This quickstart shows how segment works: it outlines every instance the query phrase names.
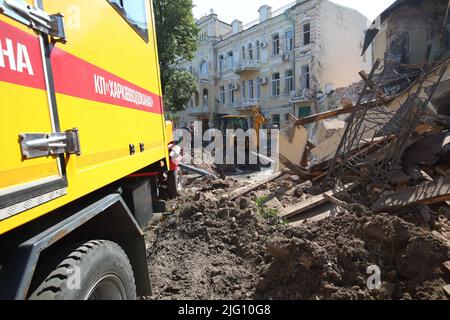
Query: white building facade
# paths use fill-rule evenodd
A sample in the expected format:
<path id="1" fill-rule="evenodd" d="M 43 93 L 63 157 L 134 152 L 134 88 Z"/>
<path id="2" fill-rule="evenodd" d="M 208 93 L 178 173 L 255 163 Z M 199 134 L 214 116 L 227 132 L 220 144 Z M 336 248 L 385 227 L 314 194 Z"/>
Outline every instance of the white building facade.
<path id="1" fill-rule="evenodd" d="M 349 85 L 358 80 L 358 72 L 362 70 L 369 71 L 371 64 L 370 56 L 361 56 L 364 34 L 369 24 L 368 19 L 355 10 L 340 6 L 325 0 L 297 0 L 296 2 L 274 11 L 268 6 L 264 6 L 259 9 L 259 20 L 244 26 L 237 19 L 230 24 L 222 23 L 214 12 L 199 20 L 199 47 L 194 60 L 180 62 L 179 66 L 193 73 L 197 80 L 197 90 L 186 109 L 180 116 L 180 123 L 185 123 L 196 120 L 203 120 L 206 126 L 212 127 L 222 115 L 237 114 L 247 115 L 251 121 L 251 109 L 258 105 L 273 127 L 283 127 L 290 112 L 298 117 L 303 117 L 326 110 L 318 110 L 317 99 L 336 88 Z"/>

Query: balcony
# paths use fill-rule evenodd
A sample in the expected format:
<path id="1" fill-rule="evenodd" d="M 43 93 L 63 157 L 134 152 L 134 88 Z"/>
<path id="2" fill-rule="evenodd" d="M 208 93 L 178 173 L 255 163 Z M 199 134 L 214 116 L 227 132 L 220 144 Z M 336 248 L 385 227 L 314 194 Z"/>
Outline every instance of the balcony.
<path id="1" fill-rule="evenodd" d="M 260 71 L 261 67 L 261 63 L 262 64 L 260 60 L 242 60 L 241 62 L 237 63 L 234 70 L 236 74 L 242 75 L 246 73 L 248 73 Z"/>
<path id="2" fill-rule="evenodd" d="M 200 106 L 196 107 L 191 107 L 187 108 L 186 112 L 190 115 L 193 116 L 205 116 L 209 115 L 209 110 L 208 106 Z"/>
<path id="3" fill-rule="evenodd" d="M 238 115 L 241 113 L 237 110 L 236 103 L 233 104 L 219 105 L 216 107 L 216 111 L 215 113 L 219 114 L 234 115 Z"/>
<path id="4" fill-rule="evenodd" d="M 296 103 L 300 102 L 309 101 L 313 99 L 314 97 L 313 90 L 311 89 L 302 89 L 304 90 L 299 90 L 290 92 L 290 98 L 289 102 L 292 103 Z"/>
<path id="5" fill-rule="evenodd" d="M 210 84 L 211 82 L 211 76 L 210 74 L 200 73 L 196 71 L 195 70 L 192 74 L 198 81 L 200 83 L 206 84 Z"/>
<path id="6" fill-rule="evenodd" d="M 236 107 L 238 110 L 242 110 L 242 111 L 251 109 L 257 106 L 259 106 L 260 100 L 259 98 L 242 98 L 236 102 Z"/>

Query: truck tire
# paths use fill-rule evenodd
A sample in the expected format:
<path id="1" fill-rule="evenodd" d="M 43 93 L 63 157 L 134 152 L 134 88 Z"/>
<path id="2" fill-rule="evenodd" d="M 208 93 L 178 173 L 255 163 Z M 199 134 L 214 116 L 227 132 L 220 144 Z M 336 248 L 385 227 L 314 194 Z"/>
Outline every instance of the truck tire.
<path id="1" fill-rule="evenodd" d="M 180 168 L 176 168 L 178 169 L 174 171 L 169 171 L 167 174 L 167 191 L 171 197 L 175 197 L 179 196 L 182 192 L 183 188 L 183 177 L 182 172 Z"/>
<path id="2" fill-rule="evenodd" d="M 69 254 L 65 258 L 47 277 L 31 295 L 29 300 L 134 300 L 137 298 L 135 281 L 132 267 L 128 258 L 122 248 L 115 243 L 109 241 L 99 240 L 95 240 L 81 244 Z M 78 271 L 79 277 L 74 276 Z"/>

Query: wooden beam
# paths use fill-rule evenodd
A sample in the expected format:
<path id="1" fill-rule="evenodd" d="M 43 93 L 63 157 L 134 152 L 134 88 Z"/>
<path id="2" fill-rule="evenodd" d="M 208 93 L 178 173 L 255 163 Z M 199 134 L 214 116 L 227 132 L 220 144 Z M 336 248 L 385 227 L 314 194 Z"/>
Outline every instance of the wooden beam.
<path id="1" fill-rule="evenodd" d="M 341 115 L 353 113 L 357 108 L 358 106 L 354 105 L 354 106 L 347 108 L 341 108 L 321 113 L 300 119 L 295 122 L 295 126 L 301 126 L 334 117 Z M 378 105 L 380 101 L 373 101 L 365 103 L 358 105 L 362 109 L 367 108 L 371 108 Z M 383 97 L 382 102 L 387 105 L 398 97 L 394 95 L 395 96 Z"/>
<path id="2" fill-rule="evenodd" d="M 317 114 L 297 120 L 295 124 L 297 126 L 304 126 L 304 125 L 316 122 L 320 120 L 323 120 L 345 114 L 349 114 L 353 112 L 355 110 L 355 106 L 353 106 L 349 108 L 343 108 L 325 112 Z"/>
<path id="3" fill-rule="evenodd" d="M 347 203 L 338 199 L 331 195 L 325 194 L 324 195 L 325 199 L 339 206 L 344 208 L 347 207 Z"/>
<path id="4" fill-rule="evenodd" d="M 288 172 L 288 170 L 284 169 L 286 170 L 282 170 L 275 174 L 263 180 L 238 189 L 232 192 L 231 195 L 231 200 L 233 200 L 241 196 L 243 196 L 253 191 L 267 183 L 271 182 L 276 179 L 279 178 Z"/>
<path id="5" fill-rule="evenodd" d="M 300 214 L 307 212 L 307 211 L 316 207 L 329 201 L 329 197 L 328 199 L 327 196 L 334 196 L 344 191 L 355 187 L 358 183 L 352 183 L 344 186 L 343 188 L 330 190 L 320 195 L 312 197 L 300 203 L 284 209 L 280 211 L 280 217 L 286 219 L 291 218 Z"/>
<path id="6" fill-rule="evenodd" d="M 424 183 L 415 187 L 409 188 L 394 194 L 384 196 L 372 205 L 372 210 L 375 212 L 380 212 L 384 211 L 389 212 L 396 211 L 400 209 L 404 209 L 409 207 L 423 205 L 427 205 L 449 201 L 450 201 L 450 176 L 445 177 L 433 181 Z"/>
<path id="7" fill-rule="evenodd" d="M 280 162 L 284 165 L 295 174 L 299 176 L 301 178 L 307 180 L 311 178 L 311 174 L 305 169 L 300 166 L 293 163 L 282 154 L 280 154 L 279 157 Z"/>

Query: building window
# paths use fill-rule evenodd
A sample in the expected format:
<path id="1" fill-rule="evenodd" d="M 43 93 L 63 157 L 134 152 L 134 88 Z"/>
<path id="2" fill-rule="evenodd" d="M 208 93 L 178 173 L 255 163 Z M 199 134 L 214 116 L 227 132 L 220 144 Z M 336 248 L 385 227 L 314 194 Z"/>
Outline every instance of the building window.
<path id="1" fill-rule="evenodd" d="M 205 75 L 207 75 L 209 73 L 208 62 L 206 60 L 202 60 L 200 67 L 200 72 Z"/>
<path id="2" fill-rule="evenodd" d="M 252 99 L 254 98 L 254 80 L 249 80 L 249 86 L 248 90 L 249 94 L 249 98 Z"/>
<path id="3" fill-rule="evenodd" d="M 273 127 L 280 128 L 280 116 L 279 114 L 275 114 L 273 115 L 272 116 L 272 123 Z"/>
<path id="4" fill-rule="evenodd" d="M 203 92 L 203 106 L 207 107 L 208 106 L 209 98 L 209 93 L 207 89 L 204 89 Z"/>
<path id="5" fill-rule="evenodd" d="M 256 98 L 259 99 L 261 98 L 261 78 L 258 77 L 256 81 Z"/>
<path id="6" fill-rule="evenodd" d="M 285 93 L 288 94 L 293 91 L 294 91 L 294 84 L 293 71 L 291 70 L 287 70 L 285 74 Z"/>
<path id="7" fill-rule="evenodd" d="M 224 57 L 225 56 L 221 55 L 219 57 L 219 71 L 222 72 L 224 68 Z"/>
<path id="8" fill-rule="evenodd" d="M 310 89 L 310 67 L 307 65 L 301 67 L 301 77 L 302 89 Z"/>
<path id="9" fill-rule="evenodd" d="M 303 25 L 303 45 L 309 45 L 311 42 L 311 27 L 310 23 L 307 23 Z"/>
<path id="10" fill-rule="evenodd" d="M 276 97 L 280 95 L 280 74 L 278 73 L 274 73 L 272 76 L 272 96 Z"/>
<path id="11" fill-rule="evenodd" d="M 278 55 L 280 52 L 280 39 L 279 34 L 275 34 L 277 35 L 273 35 L 272 39 L 273 47 L 273 52 L 272 50 L 273 55 Z"/>
<path id="12" fill-rule="evenodd" d="M 242 51 L 241 53 L 242 57 L 241 55 L 242 60 L 245 60 L 246 58 L 246 47 L 244 46 L 242 46 Z"/>
<path id="13" fill-rule="evenodd" d="M 261 60 L 261 47 L 259 39 L 257 42 L 256 40 L 256 60 Z"/>
<path id="14" fill-rule="evenodd" d="M 219 98 L 220 104 L 223 105 L 225 104 L 225 87 L 223 86 L 220 87 Z"/>
<path id="15" fill-rule="evenodd" d="M 228 100 L 230 104 L 234 104 L 235 100 L 235 93 L 233 84 L 229 84 L 228 87 Z"/>
<path id="16" fill-rule="evenodd" d="M 246 97 L 246 81 L 242 81 L 242 85 L 241 94 L 243 99 L 247 98 Z"/>
<path id="17" fill-rule="evenodd" d="M 149 41 L 148 27 L 147 16 L 146 1 L 142 0 L 108 0 L 109 2 L 114 8 L 127 22 L 144 40 L 145 42 Z"/>
<path id="18" fill-rule="evenodd" d="M 290 30 L 285 33 L 285 51 L 290 52 L 288 51 L 292 51 L 294 46 L 293 41 L 293 32 L 294 31 Z"/>
<path id="19" fill-rule="evenodd" d="M 198 91 L 196 91 L 194 96 L 194 100 L 195 106 L 199 106 L 200 104 L 200 99 Z"/>
<path id="20" fill-rule="evenodd" d="M 312 110 L 310 106 L 305 106 L 307 107 L 299 107 L 298 112 L 298 117 L 301 118 L 309 117 L 312 113 Z"/>
<path id="21" fill-rule="evenodd" d="M 234 52 L 230 51 L 228 53 L 228 67 L 229 69 L 233 69 L 234 63 L 234 58 L 233 53 Z"/>
<path id="22" fill-rule="evenodd" d="M 253 45 L 254 44 L 250 43 L 248 45 L 248 52 L 249 60 L 253 60 Z"/>

